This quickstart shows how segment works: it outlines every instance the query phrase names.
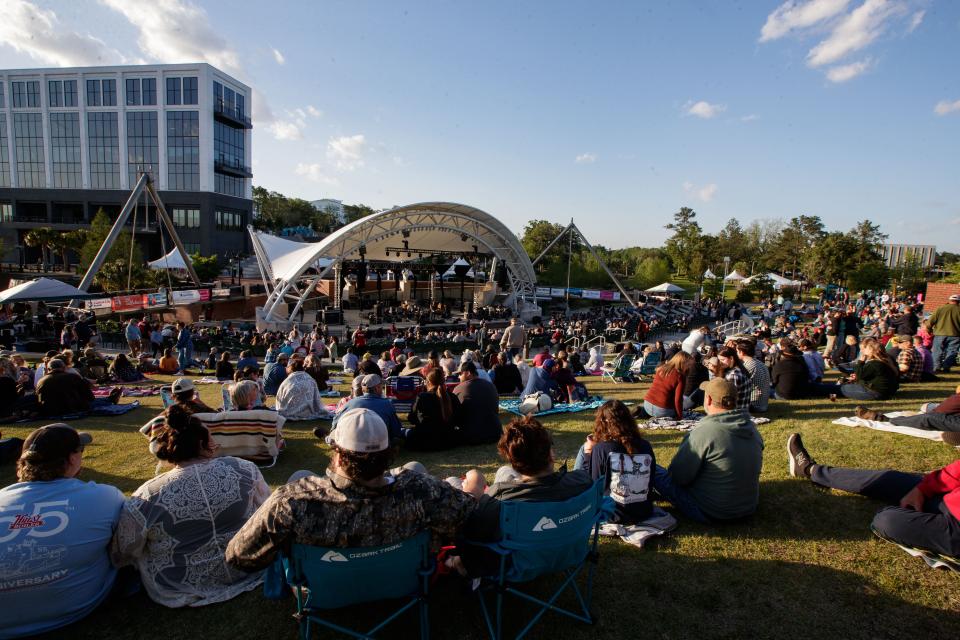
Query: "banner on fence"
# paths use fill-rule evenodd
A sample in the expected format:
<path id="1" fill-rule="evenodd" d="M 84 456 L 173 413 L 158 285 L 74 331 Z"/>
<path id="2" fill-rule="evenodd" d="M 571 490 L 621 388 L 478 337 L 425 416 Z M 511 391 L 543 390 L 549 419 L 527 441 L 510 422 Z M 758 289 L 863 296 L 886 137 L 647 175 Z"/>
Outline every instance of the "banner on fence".
<path id="1" fill-rule="evenodd" d="M 174 305 L 179 305 L 195 303 L 201 301 L 201 296 L 199 290 L 185 290 L 181 291 L 172 291 L 172 301 Z"/>
<path id="2" fill-rule="evenodd" d="M 551 288 L 547 287 L 536 287 L 536 297 L 550 297 Z"/>
<path id="3" fill-rule="evenodd" d="M 198 291 L 201 301 L 209 301 L 211 298 L 211 289 L 202 289 Z"/>
<path id="4" fill-rule="evenodd" d="M 164 292 L 143 294 L 143 305 L 148 308 L 166 306 L 168 302 L 167 294 Z"/>
<path id="5" fill-rule="evenodd" d="M 112 298 L 100 298 L 98 299 L 90 299 L 84 302 L 87 309 L 91 310 L 112 309 Z"/>
<path id="6" fill-rule="evenodd" d="M 584 299 L 599 300 L 601 292 L 597 290 L 584 289 L 582 292 L 582 298 Z"/>
<path id="7" fill-rule="evenodd" d="M 114 312 L 137 310 L 143 308 L 143 298 L 142 294 L 134 294 L 114 297 L 111 301 L 111 307 Z"/>
<path id="8" fill-rule="evenodd" d="M 230 288 L 216 288 L 212 290 L 212 296 L 215 298 L 230 297 Z"/>
<path id="9" fill-rule="evenodd" d="M 550 293 L 551 297 L 557 297 L 561 298 L 565 296 L 565 288 L 551 288 Z"/>

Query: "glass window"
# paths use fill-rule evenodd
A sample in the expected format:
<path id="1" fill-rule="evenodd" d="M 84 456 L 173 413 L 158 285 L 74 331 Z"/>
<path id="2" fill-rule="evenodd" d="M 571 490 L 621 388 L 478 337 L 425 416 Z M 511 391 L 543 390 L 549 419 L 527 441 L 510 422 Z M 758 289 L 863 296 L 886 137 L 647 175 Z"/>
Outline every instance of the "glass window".
<path id="1" fill-rule="evenodd" d="M 125 104 L 128 106 L 139 106 L 141 103 L 141 96 L 140 91 L 141 83 L 140 79 L 126 79 L 125 84 Z"/>
<path id="2" fill-rule="evenodd" d="M 245 98 L 242 94 L 236 93 L 236 112 L 239 117 L 244 117 L 245 113 Z"/>
<path id="3" fill-rule="evenodd" d="M 13 222 L 13 209 L 11 204 L 7 203 L 0 203 L 0 222 Z"/>
<path id="4" fill-rule="evenodd" d="M 228 175 L 217 172 L 214 174 L 215 180 L 215 192 L 226 195 L 242 198 L 246 196 L 245 190 L 246 182 L 244 178 Z"/>
<path id="5" fill-rule="evenodd" d="M 175 226 L 181 228 L 200 228 L 200 212 L 198 208 L 172 208 L 172 220 Z"/>
<path id="6" fill-rule="evenodd" d="M 86 102 L 87 106 L 101 106 L 101 85 L 99 80 L 86 80 Z"/>
<path id="7" fill-rule="evenodd" d="M 77 80 L 65 80 L 63 84 L 64 107 L 77 107 L 78 103 Z"/>
<path id="8" fill-rule="evenodd" d="M 8 147 L 8 139 L 6 115 L 0 112 L 0 187 L 11 187 L 10 165 Z"/>
<path id="9" fill-rule="evenodd" d="M 39 81 L 26 81 L 27 103 L 27 107 L 40 107 L 40 85 Z"/>
<path id="10" fill-rule="evenodd" d="M 50 113 L 51 155 L 54 188 L 82 188 L 80 132 L 79 114 L 75 112 Z"/>
<path id="11" fill-rule="evenodd" d="M 178 78 L 166 78 L 166 105 L 178 105 L 182 104 L 181 97 L 181 78 L 177 77 Z"/>
<path id="12" fill-rule="evenodd" d="M 222 231 L 243 231 L 243 214 L 238 212 L 228 211 L 216 210 L 215 215 L 215 221 L 217 230 Z"/>
<path id="13" fill-rule="evenodd" d="M 167 136 L 168 188 L 172 190 L 199 190 L 199 111 L 171 111 L 166 114 Z"/>
<path id="14" fill-rule="evenodd" d="M 142 105 L 157 105 L 156 88 L 156 78 L 144 78 L 141 85 L 142 93 Z"/>
<path id="15" fill-rule="evenodd" d="M 228 87 L 224 87 L 224 111 L 233 114 L 235 109 L 235 92 Z"/>
<path id="16" fill-rule="evenodd" d="M 14 113 L 14 124 L 15 150 L 18 174 L 18 186 L 22 188 L 46 188 L 46 180 L 42 118 L 42 113 Z"/>
<path id="17" fill-rule="evenodd" d="M 184 105 L 194 105 L 198 104 L 198 79 L 195 77 L 184 77 L 183 80 L 182 92 L 183 102 Z"/>
<path id="18" fill-rule="evenodd" d="M 59 80 L 48 81 L 48 103 L 50 107 L 59 107 L 63 106 L 63 82 Z"/>
<path id="19" fill-rule="evenodd" d="M 120 189 L 119 143 L 118 122 L 117 112 L 93 112 L 87 114 L 90 164 L 91 189 Z"/>
<path id="20" fill-rule="evenodd" d="M 223 85 L 220 83 L 215 81 L 213 84 L 214 98 L 214 103 L 217 109 L 222 108 L 223 98 Z"/>
<path id="21" fill-rule="evenodd" d="M 11 83 L 12 93 L 12 108 L 22 108 L 39 107 L 39 81 L 19 81 Z"/>
<path id="22" fill-rule="evenodd" d="M 0 108 L 5 108 L 4 82 L 0 78 Z"/>
<path id="23" fill-rule="evenodd" d="M 103 106 L 116 106 L 117 102 L 116 89 L 116 81 L 111 79 L 106 79 L 102 81 L 102 88 Z"/>
<path id="24" fill-rule="evenodd" d="M 195 253 L 200 253 L 200 244 L 198 243 L 183 242 L 183 246 L 187 253 L 191 255 Z"/>
<path id="25" fill-rule="evenodd" d="M 128 112 L 126 116 L 127 122 L 128 170 L 130 186 L 132 189 L 138 179 L 138 172 L 147 172 L 155 177 L 159 166 L 158 117 L 156 112 Z"/>

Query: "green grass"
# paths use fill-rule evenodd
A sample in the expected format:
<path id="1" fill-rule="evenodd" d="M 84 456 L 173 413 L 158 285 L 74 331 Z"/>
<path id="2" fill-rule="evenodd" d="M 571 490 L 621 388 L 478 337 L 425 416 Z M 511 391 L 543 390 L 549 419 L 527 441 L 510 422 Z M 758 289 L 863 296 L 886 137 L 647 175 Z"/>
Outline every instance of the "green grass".
<path id="1" fill-rule="evenodd" d="M 879 504 L 866 498 L 828 491 L 789 477 L 784 442 L 789 433 L 799 430 L 815 459 L 826 464 L 923 472 L 952 462 L 956 452 L 943 444 L 904 436 L 830 424 L 835 417 L 852 414 L 854 401 L 772 402 L 771 423 L 759 427 L 766 443 L 759 512 L 745 523 L 719 527 L 700 525 L 681 519 L 678 530 L 641 551 L 617 541 L 603 540 L 594 602 L 601 619 L 593 629 L 548 613 L 532 638 L 596 637 L 737 638 L 807 636 L 854 638 L 960 638 L 960 575 L 928 569 L 923 562 L 874 537 L 867 527 Z M 84 620 L 49 637 L 147 640 L 151 638 L 294 638 L 293 601 L 266 601 L 258 590 L 225 603 L 199 609 L 168 610 L 153 603 L 144 595 L 106 604 Z M 76 421 L 73 426 L 91 432 L 96 440 L 86 451 L 82 478 L 116 485 L 128 494 L 153 474 L 155 462 L 137 428 L 157 412 L 160 398 L 146 398 L 143 408 L 116 418 Z M 437 638 L 483 638 L 482 621 L 475 599 L 443 586 L 431 599 L 432 631 Z M 324 469 L 329 449 L 312 436 L 313 422 L 287 427 L 288 447 L 275 468 L 264 470 L 265 478 L 275 487 L 297 468 Z M 490 475 L 499 464 L 494 445 L 417 456 L 437 476 L 458 475 L 474 465 Z M 571 461 L 592 423 L 590 414 L 552 416 L 543 421 L 554 431 L 558 458 Z M 947 396 L 960 381 L 955 374 L 940 382 L 906 386 L 884 409 L 907 409 Z M 641 398 L 646 385 L 613 384 L 590 379 L 590 391 L 631 401 Z M 647 432 L 660 464 L 667 464 L 682 436 L 676 433 Z M 368 621 L 384 608 L 378 605 L 345 610 L 335 619 Z M 413 637 L 416 631 L 413 615 L 389 629 L 387 637 Z M 506 628 L 516 629 L 526 605 L 511 603 Z M 4 426 L 4 434 L 24 437 L 35 425 Z M 204 400 L 217 407 L 219 388 L 200 387 Z M 12 466 L 3 467 L 0 483 L 14 482 Z M 533 583 L 534 590 L 546 589 L 550 579 Z"/>

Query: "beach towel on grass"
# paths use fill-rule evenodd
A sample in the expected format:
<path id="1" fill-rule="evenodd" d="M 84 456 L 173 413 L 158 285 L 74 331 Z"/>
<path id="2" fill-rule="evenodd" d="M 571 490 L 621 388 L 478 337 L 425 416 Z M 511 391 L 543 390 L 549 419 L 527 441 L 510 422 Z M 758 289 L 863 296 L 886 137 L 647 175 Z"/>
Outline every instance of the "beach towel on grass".
<path id="1" fill-rule="evenodd" d="M 150 387 L 122 387 L 122 397 L 145 397 L 149 396 L 160 395 L 160 386 L 152 386 Z M 99 398 L 104 398 L 108 397 L 116 385 L 107 385 L 93 388 L 94 397 Z"/>
<path id="2" fill-rule="evenodd" d="M 137 408 L 141 405 L 138 400 L 128 404 L 119 404 L 107 405 L 95 408 L 89 411 L 62 415 L 39 418 L 29 418 L 16 421 L 18 423 L 33 422 L 41 419 L 50 422 L 75 420 L 93 416 L 115 416 L 124 414 Z"/>
<path id="3" fill-rule="evenodd" d="M 555 414 L 564 413 L 570 413 L 596 409 L 603 405 L 605 401 L 603 398 L 595 396 L 587 400 L 571 403 L 555 403 L 551 409 L 533 414 L 532 415 L 539 417 Z M 521 400 L 502 400 L 499 404 L 500 409 L 520 416 L 524 415 L 519 410 Z"/>
<path id="4" fill-rule="evenodd" d="M 898 426 L 888 422 L 872 421 L 853 416 L 851 417 L 843 417 L 833 421 L 834 424 L 852 427 L 864 427 L 876 430 L 889 432 L 936 441 L 942 441 L 942 431 L 937 431 L 904 426 Z M 886 415 L 891 418 L 904 416 L 915 415 L 915 412 L 905 411 L 887 413 Z"/>
<path id="5" fill-rule="evenodd" d="M 641 429 L 654 430 L 670 430 L 687 432 L 692 430 L 705 415 L 701 413 L 693 411 L 685 411 L 682 419 L 678 420 L 673 418 L 652 418 L 644 422 L 639 422 L 637 426 Z M 770 418 L 750 416 L 756 425 L 762 425 L 770 422 Z"/>

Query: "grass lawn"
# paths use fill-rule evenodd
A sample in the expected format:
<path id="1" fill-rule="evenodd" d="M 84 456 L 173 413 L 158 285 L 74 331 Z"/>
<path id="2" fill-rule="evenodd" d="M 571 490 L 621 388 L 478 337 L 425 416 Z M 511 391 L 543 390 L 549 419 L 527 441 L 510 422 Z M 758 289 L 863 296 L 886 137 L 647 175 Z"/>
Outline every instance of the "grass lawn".
<path id="1" fill-rule="evenodd" d="M 865 498 L 828 491 L 787 476 L 786 435 L 798 430 L 818 463 L 924 472 L 953 461 L 957 452 L 943 444 L 904 436 L 830 424 L 833 418 L 853 414 L 854 401 L 772 402 L 771 423 L 759 427 L 766 443 L 759 512 L 747 522 L 723 527 L 703 526 L 681 519 L 678 530 L 641 551 L 618 541 L 603 540 L 593 603 L 601 618 L 593 629 L 549 613 L 531 635 L 535 638 L 597 637 L 736 638 L 807 636 L 854 638 L 960 638 L 960 575 L 927 569 L 925 563 L 874 537 L 867 527 L 879 504 Z M 224 604 L 189 610 L 169 610 L 151 602 L 145 595 L 107 603 L 86 619 L 49 637 L 147 640 L 153 638 L 292 638 L 296 633 L 293 601 L 267 601 L 258 589 Z M 72 425 L 93 434 L 95 443 L 86 449 L 82 479 L 112 484 L 129 493 L 154 474 L 155 462 L 137 429 L 160 409 L 159 397 L 141 399 L 143 407 L 118 418 L 79 420 Z M 442 638 L 482 638 L 485 632 L 476 601 L 451 586 L 435 592 L 431 599 L 432 635 Z M 323 471 L 329 449 L 312 435 L 313 423 L 294 423 L 285 429 L 288 445 L 276 467 L 263 472 L 274 487 L 300 467 Z M 499 462 L 493 445 L 417 456 L 437 476 L 460 474 L 475 465 L 491 477 Z M 555 432 L 557 458 L 571 462 L 592 423 L 592 415 L 583 413 L 547 417 L 544 422 Z M 960 383 L 960 375 L 949 375 L 942 382 L 905 386 L 895 400 L 882 405 L 887 410 L 916 408 L 921 402 L 943 399 Z M 592 392 L 627 400 L 639 400 L 647 384 L 610 384 L 592 378 L 587 383 Z M 681 438 L 681 433 L 647 432 L 660 464 L 667 464 Z M 376 605 L 346 610 L 334 619 L 368 621 L 383 608 Z M 386 637 L 416 637 L 415 614 L 389 628 Z M 527 606 L 511 601 L 505 629 L 516 629 Z M 3 426 L 3 434 L 23 437 L 39 424 Z M 204 401 L 219 407 L 219 387 L 199 386 Z M 4 466 L 0 480 L 5 485 L 14 481 L 13 466 Z M 550 579 L 532 585 L 547 587 Z"/>

